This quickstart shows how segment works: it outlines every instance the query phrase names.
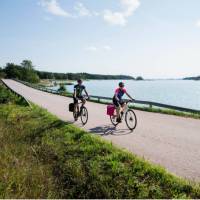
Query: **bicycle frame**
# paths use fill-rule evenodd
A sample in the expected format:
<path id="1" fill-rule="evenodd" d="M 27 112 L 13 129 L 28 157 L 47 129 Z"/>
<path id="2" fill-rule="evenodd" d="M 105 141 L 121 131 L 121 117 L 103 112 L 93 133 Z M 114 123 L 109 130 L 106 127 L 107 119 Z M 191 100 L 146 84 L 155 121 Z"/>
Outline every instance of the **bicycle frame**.
<path id="1" fill-rule="evenodd" d="M 126 101 L 128 102 L 125 102 L 125 104 L 123 108 L 123 115 L 121 116 L 122 120 L 123 118 L 128 110 L 129 110 L 129 105 L 130 101 Z"/>

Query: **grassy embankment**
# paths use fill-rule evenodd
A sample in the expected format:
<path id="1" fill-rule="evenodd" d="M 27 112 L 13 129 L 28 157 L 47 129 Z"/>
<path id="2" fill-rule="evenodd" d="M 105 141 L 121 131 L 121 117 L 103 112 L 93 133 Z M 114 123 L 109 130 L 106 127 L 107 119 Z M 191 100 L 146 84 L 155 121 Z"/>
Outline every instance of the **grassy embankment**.
<path id="1" fill-rule="evenodd" d="M 97 136 L 92 135 L 69 124 L 67 124 L 53 116 L 44 110 L 34 106 L 31 108 L 23 105 L 19 99 L 6 90 L 1 84 L 0 87 L 0 150 L 0 198 L 200 198 L 200 187 L 176 177 L 166 172 L 163 168 L 150 164 L 134 155 L 119 149 Z"/>

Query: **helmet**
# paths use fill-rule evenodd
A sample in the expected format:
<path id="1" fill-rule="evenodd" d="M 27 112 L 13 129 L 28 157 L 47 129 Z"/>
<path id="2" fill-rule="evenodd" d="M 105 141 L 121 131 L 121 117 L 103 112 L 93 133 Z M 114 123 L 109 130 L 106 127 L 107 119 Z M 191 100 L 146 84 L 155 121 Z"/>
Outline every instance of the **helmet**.
<path id="1" fill-rule="evenodd" d="M 123 82 L 120 82 L 119 85 L 119 87 L 124 87 L 125 86 Z"/>
<path id="2" fill-rule="evenodd" d="M 80 79 L 77 80 L 78 83 L 82 83 L 82 80 Z"/>

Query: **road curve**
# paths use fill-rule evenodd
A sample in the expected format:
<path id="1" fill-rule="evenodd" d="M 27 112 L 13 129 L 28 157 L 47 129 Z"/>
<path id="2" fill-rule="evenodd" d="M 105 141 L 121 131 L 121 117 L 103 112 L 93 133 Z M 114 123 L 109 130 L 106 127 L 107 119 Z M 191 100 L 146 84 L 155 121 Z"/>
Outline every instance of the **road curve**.
<path id="1" fill-rule="evenodd" d="M 12 80 L 7 80 L 3 81 L 11 88 L 32 102 L 46 109 L 57 116 L 61 119 L 70 122 L 72 122 L 76 125 L 90 132 L 101 135 L 106 139 L 117 145 L 130 151 L 152 162 L 165 167 L 169 171 L 181 177 L 200 182 L 200 120 L 167 115 L 155 113 L 151 113 L 139 111 L 135 111 L 138 119 L 138 125 L 135 131 L 131 133 L 123 123 L 115 130 L 111 124 L 108 116 L 106 116 L 106 105 L 88 102 L 87 106 L 89 113 L 89 119 L 88 124 L 84 127 L 82 127 L 80 122 L 74 123 L 72 113 L 68 113 L 68 104 L 73 100 L 69 98 L 51 94 L 34 89 Z"/>

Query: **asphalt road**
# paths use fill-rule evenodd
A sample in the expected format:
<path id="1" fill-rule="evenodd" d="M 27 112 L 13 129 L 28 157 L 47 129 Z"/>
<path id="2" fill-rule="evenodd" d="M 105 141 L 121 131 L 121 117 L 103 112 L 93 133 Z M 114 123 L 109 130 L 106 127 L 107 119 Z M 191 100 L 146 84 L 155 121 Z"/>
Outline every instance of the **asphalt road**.
<path id="1" fill-rule="evenodd" d="M 73 100 L 69 98 L 51 94 L 34 89 L 12 80 L 3 80 L 7 85 L 15 91 L 22 95 L 27 99 L 36 104 L 46 109 L 61 119 L 65 121 L 71 122 L 80 127 L 92 133 L 100 135 L 106 139 L 112 141 L 112 143 L 128 150 L 152 162 L 165 167 L 169 171 L 177 175 L 191 180 L 200 181 L 200 120 L 188 118 L 167 115 L 155 113 L 151 113 L 139 111 L 135 111 L 138 119 L 138 127 L 132 132 L 129 131 L 124 123 L 120 124 L 116 129 L 112 126 L 109 118 L 106 114 L 106 105 L 88 102 L 86 103 L 89 113 L 89 120 L 86 126 L 82 127 L 80 121 L 74 123 L 72 113 L 68 112 L 68 104 Z"/>

